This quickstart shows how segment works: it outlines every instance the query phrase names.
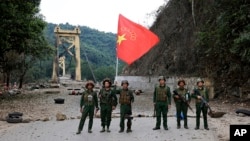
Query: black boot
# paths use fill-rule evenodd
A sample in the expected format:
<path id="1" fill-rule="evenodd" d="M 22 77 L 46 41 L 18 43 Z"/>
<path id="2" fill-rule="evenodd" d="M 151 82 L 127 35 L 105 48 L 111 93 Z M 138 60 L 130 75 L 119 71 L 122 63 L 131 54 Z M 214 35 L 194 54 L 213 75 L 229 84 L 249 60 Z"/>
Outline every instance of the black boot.
<path id="1" fill-rule="evenodd" d="M 128 132 L 126 133 L 132 132 L 132 131 L 129 127 L 126 132 Z"/>
<path id="2" fill-rule="evenodd" d="M 200 125 L 200 117 L 198 116 L 196 116 L 196 125 L 195 130 L 198 130 Z"/>
<path id="3" fill-rule="evenodd" d="M 132 121 L 130 120 L 128 120 L 127 125 L 127 132 L 126 130 L 127 133 L 132 132 L 131 128 L 132 124 Z"/>
<path id="4" fill-rule="evenodd" d="M 184 128 L 187 129 L 188 129 L 187 122 L 187 118 L 184 118 Z"/>
<path id="5" fill-rule="evenodd" d="M 153 130 L 159 130 L 160 128 L 161 127 L 157 127 L 153 128 Z"/>
<path id="6" fill-rule="evenodd" d="M 124 132 L 124 129 L 120 129 L 119 132 L 120 133 Z"/>
<path id="7" fill-rule="evenodd" d="M 167 125 L 165 128 L 164 126 L 164 130 L 168 130 L 168 129 Z"/>
<path id="8" fill-rule="evenodd" d="M 79 129 L 76 133 L 76 134 L 80 134 L 81 132 Z"/>
<path id="9" fill-rule="evenodd" d="M 105 128 L 104 126 L 100 132 L 102 132 L 100 133 L 105 132 Z"/>
<path id="10" fill-rule="evenodd" d="M 111 132 L 108 126 L 107 128 L 107 132 Z"/>
<path id="11" fill-rule="evenodd" d="M 181 118 L 177 118 L 177 129 L 180 129 L 181 128 L 180 119 Z"/>

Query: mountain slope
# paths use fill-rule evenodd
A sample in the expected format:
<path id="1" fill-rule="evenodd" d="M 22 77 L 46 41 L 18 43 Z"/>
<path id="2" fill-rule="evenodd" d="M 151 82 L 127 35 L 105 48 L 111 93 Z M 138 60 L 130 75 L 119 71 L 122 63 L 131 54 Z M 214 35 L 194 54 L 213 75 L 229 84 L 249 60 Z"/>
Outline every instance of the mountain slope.
<path id="1" fill-rule="evenodd" d="M 249 93 L 250 75 L 249 71 L 250 69 L 250 15 L 250 1 L 246 0 L 191 0 L 170 0 L 164 8 L 160 9 L 155 22 L 151 28 L 160 38 L 160 43 L 157 45 L 140 59 L 130 66 L 124 68 L 123 74 L 128 75 L 149 75 L 150 71 L 152 75 L 179 76 L 191 76 L 206 77 L 212 80 L 216 95 L 232 93 L 238 95 Z"/>
<path id="2" fill-rule="evenodd" d="M 116 34 L 103 32 L 84 26 L 79 26 L 80 30 L 81 30 L 80 39 L 80 52 L 82 67 L 82 77 L 86 79 L 93 79 L 92 75 L 90 72 L 88 64 L 86 61 L 85 52 L 86 54 L 90 65 L 93 70 L 94 74 L 97 75 L 97 80 L 102 80 L 104 76 L 105 77 L 109 77 L 113 78 L 115 74 L 114 73 L 115 69 L 116 57 Z M 48 23 L 46 28 L 44 32 L 46 37 L 50 44 L 54 46 L 55 42 L 55 38 L 54 29 L 56 26 L 56 24 L 50 23 Z M 74 72 L 74 60 L 69 54 L 65 54 L 66 58 L 66 73 L 71 74 Z M 72 30 L 76 27 L 67 23 L 65 24 L 61 24 L 59 25 L 61 29 L 65 29 Z M 61 54 L 65 51 L 61 47 L 59 50 L 59 54 Z M 99 75 L 98 73 L 103 73 L 103 75 Z M 51 66 L 47 66 L 52 69 L 52 64 Z M 103 70 L 109 70 L 109 72 L 107 71 L 104 72 Z M 50 58 L 51 60 L 52 62 L 52 58 Z M 73 51 L 75 50 L 70 50 Z"/>
<path id="3" fill-rule="evenodd" d="M 80 36 L 81 59 L 85 59 L 84 52 L 84 50 L 87 54 L 90 62 L 96 65 L 114 65 L 115 63 L 115 59 L 116 35 L 112 33 L 107 33 L 103 32 L 84 26 L 80 26 L 81 33 Z M 46 36 L 51 44 L 55 44 L 54 29 L 56 25 L 57 24 L 48 23 L 45 33 L 46 33 Z M 67 29 L 72 30 L 76 26 L 74 26 L 67 23 L 65 24 L 61 24 L 59 25 L 61 29 Z"/>
<path id="4" fill-rule="evenodd" d="M 153 75 L 174 75 L 189 74 L 193 72 L 195 68 L 196 60 L 194 53 L 194 31 L 195 29 L 192 17 L 192 13 L 191 6 L 190 2 L 186 0 L 170 0 L 163 10 L 157 16 L 156 20 L 151 28 L 151 30 L 159 36 L 160 40 L 159 44 L 157 45 L 140 59 L 130 66 L 124 69 L 123 73 L 129 75 L 148 75 L 149 71 L 151 71 Z"/>

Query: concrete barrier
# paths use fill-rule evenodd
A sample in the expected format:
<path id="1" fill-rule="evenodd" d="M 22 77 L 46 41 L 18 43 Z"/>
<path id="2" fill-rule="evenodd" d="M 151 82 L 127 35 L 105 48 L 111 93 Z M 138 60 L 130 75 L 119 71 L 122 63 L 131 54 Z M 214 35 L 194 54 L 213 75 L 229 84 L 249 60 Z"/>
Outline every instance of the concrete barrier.
<path id="1" fill-rule="evenodd" d="M 120 87 L 121 83 L 121 81 L 124 80 L 128 80 L 130 89 L 140 89 L 144 91 L 153 92 L 155 87 L 158 83 L 158 76 L 117 76 L 115 79 Z M 186 84 L 185 88 L 186 87 L 189 91 L 192 91 L 196 86 L 196 82 L 198 78 L 199 77 L 190 77 L 186 78 L 181 78 L 185 80 Z M 178 87 L 177 83 L 180 78 L 181 77 L 169 77 L 168 79 L 167 77 L 166 83 L 170 88 L 171 92 L 176 88 Z M 208 88 L 209 92 L 209 97 L 212 98 L 214 97 L 214 90 L 212 81 L 206 78 L 204 78 L 206 88 Z"/>

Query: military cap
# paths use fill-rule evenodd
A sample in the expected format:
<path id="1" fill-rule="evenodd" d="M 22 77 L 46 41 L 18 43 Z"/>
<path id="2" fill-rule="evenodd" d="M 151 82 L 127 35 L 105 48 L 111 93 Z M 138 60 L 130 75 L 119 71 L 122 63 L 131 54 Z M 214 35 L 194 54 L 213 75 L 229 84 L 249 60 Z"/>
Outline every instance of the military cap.
<path id="1" fill-rule="evenodd" d="M 124 84 L 130 85 L 129 84 L 127 80 L 122 80 L 121 85 L 122 86 Z"/>
<path id="2" fill-rule="evenodd" d="M 111 87 L 112 83 L 110 79 L 108 78 L 106 78 L 104 79 L 102 84 L 103 84 L 104 87 L 106 81 L 107 82 L 108 82 Z"/>
<path id="3" fill-rule="evenodd" d="M 181 79 L 179 80 L 178 81 L 178 86 L 181 82 L 185 83 L 183 84 L 186 85 L 185 80 Z"/>
<path id="4" fill-rule="evenodd" d="M 158 80 L 160 80 L 158 81 L 162 80 L 166 81 L 166 78 L 163 76 L 159 76 Z"/>
<path id="5" fill-rule="evenodd" d="M 94 86 L 95 86 L 93 81 L 89 80 L 89 82 L 88 80 L 85 86 L 86 89 L 88 86 L 88 85 L 92 85 L 92 88 L 94 88 Z"/>
<path id="6" fill-rule="evenodd" d="M 200 82 L 204 83 L 204 81 L 200 78 L 197 79 L 197 84 Z"/>

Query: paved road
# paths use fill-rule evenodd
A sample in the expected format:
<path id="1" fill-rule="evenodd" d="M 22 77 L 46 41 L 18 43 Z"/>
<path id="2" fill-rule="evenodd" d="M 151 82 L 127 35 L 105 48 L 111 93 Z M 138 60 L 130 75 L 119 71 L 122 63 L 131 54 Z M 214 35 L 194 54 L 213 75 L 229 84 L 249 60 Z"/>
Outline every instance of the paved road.
<path id="1" fill-rule="evenodd" d="M 195 118 L 189 118 L 189 123 L 190 129 L 186 129 L 182 128 L 180 129 L 176 129 L 176 122 L 174 117 L 168 117 L 169 130 L 167 131 L 163 130 L 163 129 L 155 131 L 152 130 L 155 124 L 155 118 L 148 117 L 146 118 L 134 118 L 132 127 L 133 131 L 132 133 L 118 133 L 119 127 L 119 118 L 113 118 L 111 128 L 111 133 L 100 133 L 100 118 L 94 118 L 93 133 L 91 134 L 87 133 L 87 125 L 86 123 L 81 135 L 76 135 L 75 133 L 79 123 L 79 119 L 68 120 L 64 121 L 58 121 L 52 120 L 47 122 L 43 122 L 39 121 L 27 124 L 19 124 L 13 128 L 0 132 L 1 141 L 28 141 L 26 140 L 35 141 L 75 141 L 90 140 L 97 141 L 95 140 L 110 141 L 164 141 L 189 141 L 193 140 L 200 141 L 213 141 L 217 140 L 214 136 L 213 130 L 207 131 L 203 129 L 198 130 L 194 130 Z"/>

